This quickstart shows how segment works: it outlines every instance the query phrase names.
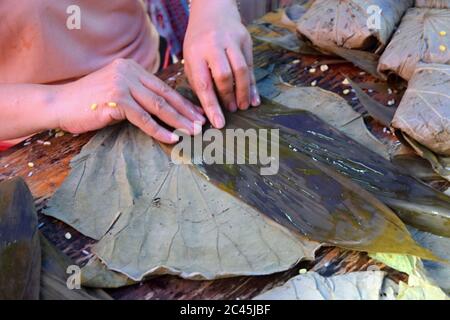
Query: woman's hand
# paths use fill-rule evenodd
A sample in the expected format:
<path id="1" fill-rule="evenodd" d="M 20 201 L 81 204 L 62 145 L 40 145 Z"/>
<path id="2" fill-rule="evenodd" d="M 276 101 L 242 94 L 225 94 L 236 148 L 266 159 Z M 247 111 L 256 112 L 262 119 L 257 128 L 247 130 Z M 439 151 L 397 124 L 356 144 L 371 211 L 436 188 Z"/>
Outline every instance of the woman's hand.
<path id="1" fill-rule="evenodd" d="M 56 87 L 54 97 L 54 110 L 60 128 L 71 133 L 80 133 L 99 129 L 113 123 L 123 120 L 128 120 L 147 134 L 164 143 L 174 143 L 178 141 L 179 137 L 158 123 L 155 118 L 174 128 L 182 130 L 190 134 L 197 134 L 201 130 L 201 126 L 205 121 L 200 107 L 194 105 L 162 81 L 155 76 L 150 74 L 134 61 L 130 60 L 118 59 L 109 65 L 77 81 Z"/>
<path id="2" fill-rule="evenodd" d="M 235 112 L 238 108 L 242 110 L 247 109 L 249 105 L 256 106 L 260 104 L 260 99 L 257 91 L 253 69 L 253 54 L 251 37 L 242 23 L 235 0 L 215 0 L 211 1 L 199 0 L 192 0 L 191 7 L 191 13 L 184 45 L 185 70 L 190 83 L 197 95 L 211 123 L 217 128 L 221 128 L 226 124 L 219 104 L 219 100 L 228 111 Z"/>

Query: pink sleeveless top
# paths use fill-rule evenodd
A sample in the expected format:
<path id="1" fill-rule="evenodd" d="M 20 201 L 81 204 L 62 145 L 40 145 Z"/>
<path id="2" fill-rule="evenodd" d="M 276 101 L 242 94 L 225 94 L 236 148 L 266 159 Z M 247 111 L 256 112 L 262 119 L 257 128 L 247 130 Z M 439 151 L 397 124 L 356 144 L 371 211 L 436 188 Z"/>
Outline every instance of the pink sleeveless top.
<path id="1" fill-rule="evenodd" d="M 158 43 L 158 34 L 147 16 L 145 6 L 142 0 L 0 0 L 0 83 L 48 83 L 63 82 L 81 77 L 103 67 L 117 58 L 130 58 L 135 60 L 151 72 L 156 72 L 159 66 Z"/>

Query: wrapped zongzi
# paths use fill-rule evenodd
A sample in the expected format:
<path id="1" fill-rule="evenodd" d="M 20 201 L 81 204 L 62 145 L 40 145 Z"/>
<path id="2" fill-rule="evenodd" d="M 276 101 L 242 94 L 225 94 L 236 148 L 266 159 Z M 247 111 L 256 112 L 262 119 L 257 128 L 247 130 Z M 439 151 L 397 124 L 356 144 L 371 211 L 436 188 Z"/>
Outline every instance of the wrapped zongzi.
<path id="1" fill-rule="evenodd" d="M 380 59 L 378 70 L 381 72 L 394 73 L 406 80 L 411 78 L 419 62 L 431 63 L 450 64 L 450 9 L 411 8 L 406 14 L 401 23 L 399 28 Z"/>
<path id="2" fill-rule="evenodd" d="M 450 9 L 450 0 L 416 0 L 415 2 L 415 6 L 417 7 L 436 8 L 441 8 L 439 9 L 445 8 Z"/>
<path id="3" fill-rule="evenodd" d="M 386 46 L 397 25 L 408 8 L 412 6 L 413 0 L 341 0 L 337 1 L 321 0 L 316 0 L 308 11 L 303 16 L 299 21 L 297 27 L 300 34 L 308 39 L 316 46 L 325 52 L 335 52 L 333 49 L 337 47 L 378 52 Z"/>
<path id="4" fill-rule="evenodd" d="M 449 93 L 450 85 L 450 65 L 434 64 L 419 64 L 413 76 L 410 81 L 409 86 L 396 112 L 392 125 L 406 133 L 414 139 L 435 152 L 439 154 L 450 155 L 450 97 Z"/>

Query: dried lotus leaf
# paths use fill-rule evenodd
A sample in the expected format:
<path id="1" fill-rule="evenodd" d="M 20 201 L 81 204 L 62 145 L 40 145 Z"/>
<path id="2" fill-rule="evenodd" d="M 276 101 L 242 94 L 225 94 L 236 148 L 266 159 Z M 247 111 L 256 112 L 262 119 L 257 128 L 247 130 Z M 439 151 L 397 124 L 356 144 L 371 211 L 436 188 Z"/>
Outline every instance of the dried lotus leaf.
<path id="1" fill-rule="evenodd" d="M 80 154 L 72 160 L 72 172 L 48 204 L 46 213 L 67 222 L 84 234 L 100 240 L 92 250 L 109 269 L 120 274 L 105 274 L 97 263 L 84 270 L 83 280 L 86 285 L 112 287 L 130 284 L 123 275 L 137 282 L 151 275 L 173 274 L 192 279 L 212 279 L 232 276 L 269 274 L 286 270 L 302 259 L 312 259 L 318 243 L 297 237 L 244 203 L 208 182 L 193 166 L 173 164 L 157 143 L 131 124 L 120 124 L 100 131 L 82 150 Z"/>

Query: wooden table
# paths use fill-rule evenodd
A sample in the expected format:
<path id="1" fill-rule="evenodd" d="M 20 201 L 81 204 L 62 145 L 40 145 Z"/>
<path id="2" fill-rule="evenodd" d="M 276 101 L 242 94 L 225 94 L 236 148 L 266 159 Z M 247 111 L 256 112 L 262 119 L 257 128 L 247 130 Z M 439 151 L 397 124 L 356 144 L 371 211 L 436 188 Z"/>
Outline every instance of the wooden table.
<path id="1" fill-rule="evenodd" d="M 89 133 L 77 136 L 66 134 L 56 138 L 54 133 L 44 132 L 11 149 L 0 154 L 0 181 L 18 176 L 23 177 L 32 191 L 39 213 L 40 229 L 48 239 L 80 265 L 86 263 L 91 256 L 90 249 L 94 241 L 83 236 L 73 229 L 58 220 L 45 216 L 41 212 L 46 203 L 69 173 L 69 162 L 89 140 L 95 133 Z M 247 299 L 284 282 L 297 274 L 300 268 L 305 268 L 327 276 L 365 270 L 370 266 L 377 266 L 381 269 L 387 271 L 389 277 L 395 281 L 406 280 L 406 276 L 370 259 L 365 253 L 360 253 L 327 247 L 319 250 L 315 260 L 311 262 L 303 262 L 288 271 L 267 276 L 249 277 L 239 277 L 210 281 L 196 281 L 186 280 L 173 276 L 160 276 L 133 286 L 108 291 L 114 298 L 121 299 Z M 255 64 L 259 67 L 272 67 L 275 73 L 280 72 L 284 81 L 296 85 L 309 85 L 317 79 L 317 86 L 342 94 L 343 88 L 342 84 L 343 78 L 342 74 L 346 74 L 359 82 L 376 82 L 373 78 L 364 74 L 360 70 L 348 63 L 343 63 L 335 58 L 310 56 L 304 56 L 272 48 L 266 44 L 256 43 L 255 48 Z M 173 84 L 178 78 L 183 76 L 183 66 L 178 64 L 160 73 L 160 77 Z M 325 72 L 318 71 L 313 74 L 308 72 L 309 66 L 327 64 L 331 68 Z M 345 97 L 355 110 L 362 111 L 361 107 L 352 93 Z M 369 124 L 372 131 L 379 136 L 383 134 L 381 126 L 371 120 Z M 385 103 L 393 97 L 384 93 L 376 95 L 377 100 Z M 73 235 L 70 240 L 65 239 L 66 231 Z M 252 33 L 258 33 L 259 28 L 251 27 Z M 27 167 L 29 162 L 35 163 L 33 168 Z M 51 145 L 44 144 L 43 141 L 49 141 Z"/>

